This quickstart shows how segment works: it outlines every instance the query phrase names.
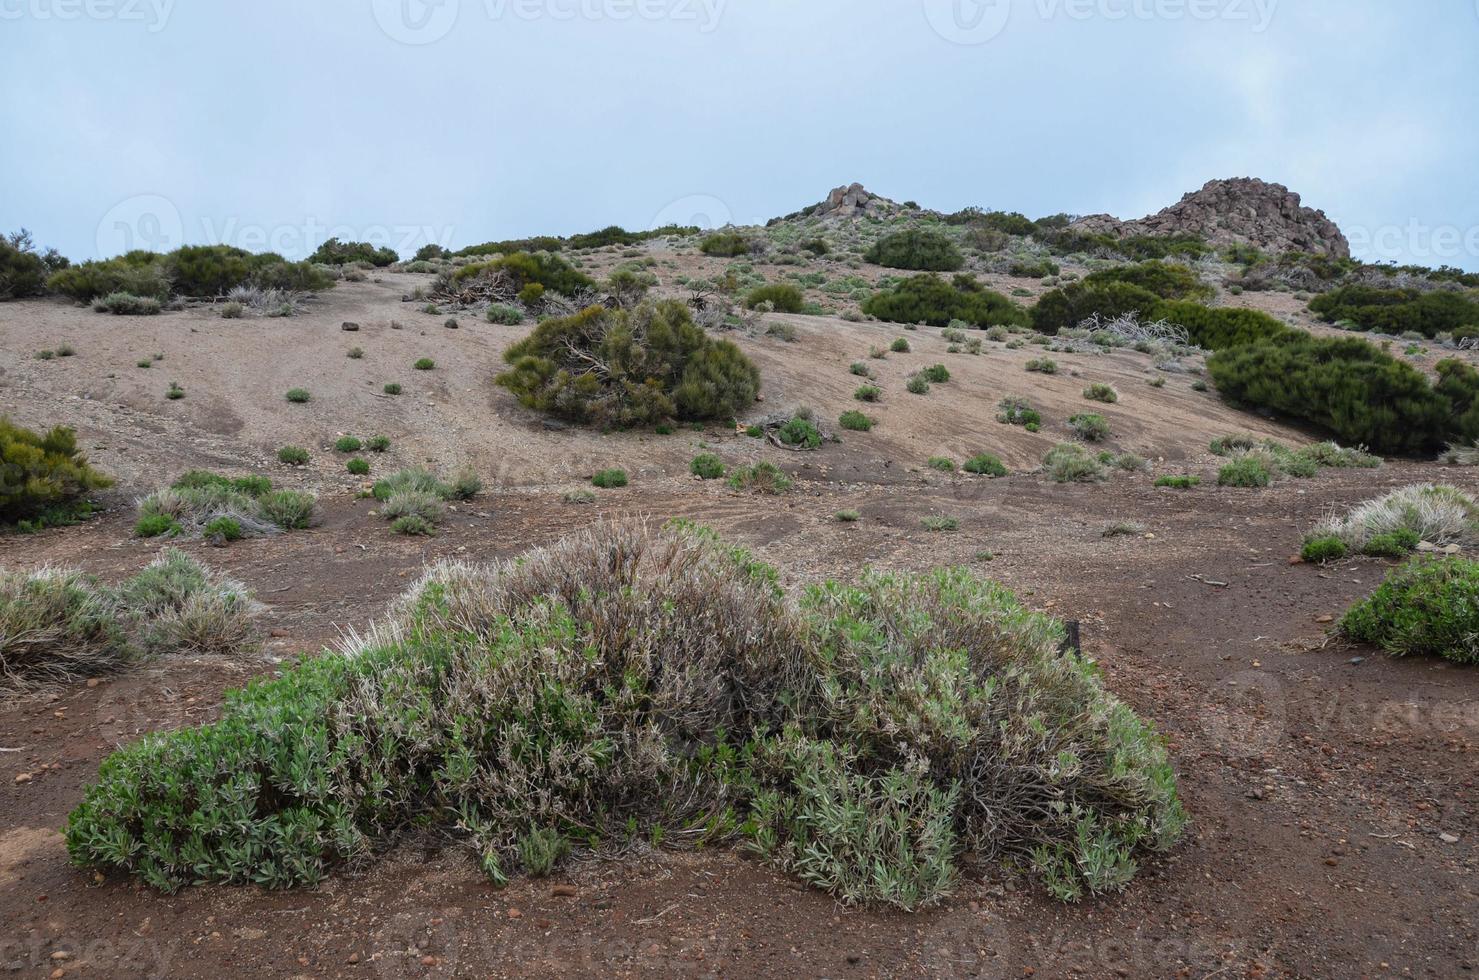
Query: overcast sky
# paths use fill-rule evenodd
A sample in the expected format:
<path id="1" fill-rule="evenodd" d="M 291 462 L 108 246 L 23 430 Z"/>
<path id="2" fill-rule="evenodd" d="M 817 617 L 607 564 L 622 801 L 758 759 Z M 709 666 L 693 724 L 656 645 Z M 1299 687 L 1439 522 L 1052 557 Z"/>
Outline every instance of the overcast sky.
<path id="1" fill-rule="evenodd" d="M 1254 175 L 1288 184 L 1345 228 L 1360 257 L 1479 267 L 1479 0 L 433 0 L 0 0 L 0 231 L 21 226 L 75 258 L 214 240 L 301 257 L 329 234 L 382 241 L 405 253 L 430 240 L 454 246 L 507 237 L 668 223 L 750 223 L 795 210 L 854 179 L 883 195 L 949 211 L 971 204 L 1041 215 L 1061 211 L 1140 217 L 1217 177 Z"/>

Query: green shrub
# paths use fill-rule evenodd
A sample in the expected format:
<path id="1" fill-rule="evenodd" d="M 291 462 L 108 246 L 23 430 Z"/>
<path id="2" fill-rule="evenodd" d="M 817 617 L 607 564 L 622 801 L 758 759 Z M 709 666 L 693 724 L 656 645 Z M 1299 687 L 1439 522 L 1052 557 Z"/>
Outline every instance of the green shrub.
<path id="1" fill-rule="evenodd" d="M 1439 546 L 1459 543 L 1479 531 L 1479 504 L 1474 497 L 1450 485 L 1416 484 L 1399 489 L 1360 504 L 1343 515 L 1333 514 L 1320 523 L 1311 536 L 1334 536 L 1344 541 L 1350 550 L 1364 553 L 1374 539 L 1412 541 L 1413 549 L 1421 540 Z"/>
<path id="2" fill-rule="evenodd" d="M 144 514 L 136 521 L 134 533 L 137 537 L 146 539 L 163 536 L 171 536 L 180 533 L 181 529 L 178 523 L 166 514 L 158 513 Z"/>
<path id="3" fill-rule="evenodd" d="M 371 467 L 368 461 L 358 456 L 347 461 L 346 466 L 347 471 L 353 475 L 360 476 L 369 475 Z"/>
<path id="4" fill-rule="evenodd" d="M 947 383 L 950 379 L 950 373 L 946 367 L 942 364 L 938 364 L 921 369 L 920 374 L 926 380 L 932 383 Z"/>
<path id="5" fill-rule="evenodd" d="M 391 446 L 391 441 L 388 437 L 381 435 L 376 435 L 365 441 L 365 448 L 372 452 L 381 453 L 387 452 Z"/>
<path id="6" fill-rule="evenodd" d="M 376 267 L 385 267 L 399 261 L 399 255 L 388 247 L 378 247 L 368 242 L 342 242 L 335 236 L 324 242 L 308 259 L 310 264 L 341 265 L 359 262 L 367 263 Z"/>
<path id="7" fill-rule="evenodd" d="M 240 540 L 244 534 L 240 521 L 233 517 L 222 516 L 214 519 L 206 524 L 202 530 L 203 537 L 208 541 L 216 543 L 222 543 Z"/>
<path id="8" fill-rule="evenodd" d="M 1086 399 L 1110 404 L 1117 403 L 1118 397 L 1117 391 L 1111 385 L 1100 383 L 1093 383 L 1084 389 L 1082 396 Z"/>
<path id="9" fill-rule="evenodd" d="M 505 304 L 495 303 L 489 306 L 486 312 L 486 320 L 491 323 L 514 326 L 522 324 L 524 317 L 524 312 L 517 307 Z"/>
<path id="10" fill-rule="evenodd" d="M 28 232 L 23 229 L 19 232 L 0 236 L 0 301 L 26 298 L 45 294 L 48 276 L 67 267 L 70 263 L 53 249 L 38 255 Z"/>
<path id="11" fill-rule="evenodd" d="M 723 478 L 726 472 L 726 467 L 722 461 L 717 455 L 710 453 L 703 453 L 694 458 L 690 464 L 690 472 L 704 480 L 711 480 Z"/>
<path id="12" fill-rule="evenodd" d="M 1156 294 L 1129 283 L 1113 282 L 1097 285 L 1077 282 L 1044 294 L 1031 311 L 1031 324 L 1038 333 L 1054 336 L 1062 330 L 1075 328 L 1094 315 L 1109 320 L 1128 313 L 1149 315 L 1159 307 L 1162 301 Z"/>
<path id="13" fill-rule="evenodd" d="M 620 488 L 628 485 L 628 476 L 625 470 L 619 469 L 609 469 L 596 472 L 592 479 L 592 483 L 598 488 L 605 489 Z"/>
<path id="14" fill-rule="evenodd" d="M 1151 260 L 1142 263 L 1105 269 L 1090 274 L 1081 281 L 1092 288 L 1115 283 L 1124 283 L 1141 288 L 1163 299 L 1174 300 L 1211 299 L 1215 294 L 1215 289 L 1203 283 L 1190 267 L 1177 263 L 1166 263 L 1159 260 Z"/>
<path id="15" fill-rule="evenodd" d="M 316 498 L 309 493 L 292 490 L 276 490 L 261 495 L 257 501 L 257 512 L 262 519 L 286 531 L 307 529 L 318 522 L 318 512 Z"/>
<path id="16" fill-rule="evenodd" d="M 1108 422 L 1102 415 L 1089 413 L 1073 415 L 1068 421 L 1069 426 L 1079 438 L 1092 442 L 1097 442 L 1108 438 L 1110 430 Z"/>
<path id="17" fill-rule="evenodd" d="M 95 312 L 109 313 L 116 315 L 128 315 L 139 316 L 156 315 L 161 312 L 162 304 L 159 299 L 147 296 L 138 296 L 125 292 L 114 292 L 93 301 L 92 307 Z"/>
<path id="18" fill-rule="evenodd" d="M 1288 326 L 1274 317 L 1256 310 L 1231 307 L 1210 308 L 1194 302 L 1165 302 L 1150 314 L 1159 319 L 1165 319 L 1186 329 L 1190 344 L 1194 346 L 1214 351 L 1260 342 L 1293 342 L 1310 337 L 1306 332 Z"/>
<path id="19" fill-rule="evenodd" d="M 785 445 L 813 449 L 819 448 L 823 441 L 821 433 L 809 419 L 798 415 L 788 421 L 778 429 L 777 434 L 780 441 Z"/>
<path id="20" fill-rule="evenodd" d="M 922 374 L 914 374 L 909 377 L 906 382 L 906 390 L 913 394 L 922 395 L 927 394 L 930 390 L 930 385 L 928 379 Z"/>
<path id="21" fill-rule="evenodd" d="M 170 297 L 171 285 L 165 270 L 164 257 L 156 253 L 137 250 L 112 259 L 88 261 L 55 271 L 47 280 L 47 289 L 82 303 L 90 303 L 100 297 L 121 293 L 164 301 Z"/>
<path id="22" fill-rule="evenodd" d="M 854 398 L 857 400 L 870 403 L 879 401 L 881 397 L 881 389 L 874 385 L 863 385 L 854 390 Z"/>
<path id="23" fill-rule="evenodd" d="M 310 393 L 305 389 L 299 388 L 295 388 L 289 390 L 286 394 L 286 400 L 291 403 L 306 403 L 310 401 L 311 397 Z"/>
<path id="24" fill-rule="evenodd" d="M 1406 557 L 1418 549 L 1422 539 L 1416 532 L 1408 528 L 1402 528 L 1397 530 L 1369 537 L 1361 553 L 1369 557 L 1397 559 Z"/>
<path id="25" fill-rule="evenodd" d="M 1044 468 L 1056 483 L 1075 482 L 1097 482 L 1106 478 L 1103 465 L 1081 445 L 1076 443 L 1059 443 L 1044 456 Z"/>
<path id="26" fill-rule="evenodd" d="M 434 536 L 436 525 L 423 517 L 412 514 L 398 517 L 393 519 L 389 525 L 393 533 L 409 536 Z"/>
<path id="27" fill-rule="evenodd" d="M 1201 485 L 1200 477 L 1189 475 L 1169 475 L 1158 478 L 1155 483 L 1156 488 L 1190 489 Z"/>
<path id="28" fill-rule="evenodd" d="M 734 417 L 754 403 L 760 384 L 759 370 L 731 341 L 715 341 L 693 322 L 684 303 L 665 301 L 628 310 L 608 310 L 597 305 L 571 317 L 543 321 L 526 339 L 510 347 L 504 356 L 511 368 L 498 376 L 495 382 L 513 392 L 524 406 L 584 424 L 618 428 L 649 426 L 669 417 L 692 421 Z M 591 370 L 592 362 L 603 366 L 599 372 Z"/>
<path id="29" fill-rule="evenodd" d="M 383 390 L 384 394 L 394 396 L 402 394 L 403 389 L 401 384 L 392 382 L 384 385 Z"/>
<path id="30" fill-rule="evenodd" d="M 996 478 L 1008 476 L 1008 471 L 998 456 L 987 453 L 981 453 L 971 458 L 963 465 L 963 469 L 969 473 Z"/>
<path id="31" fill-rule="evenodd" d="M 1467 369 L 1449 368 L 1445 378 L 1455 379 L 1446 389 L 1436 390 L 1422 372 L 1357 338 L 1320 339 L 1306 338 L 1288 342 L 1247 344 L 1220 351 L 1209 358 L 1208 369 L 1222 396 L 1240 407 L 1268 409 L 1321 426 L 1348 444 L 1365 445 L 1375 452 L 1397 454 L 1436 450 L 1448 440 L 1462 436 L 1469 419 L 1479 427 L 1479 407 L 1465 404 Z"/>
<path id="32" fill-rule="evenodd" d="M 549 873 L 569 845 L 641 839 L 715 844 L 739 839 L 769 862 L 846 900 L 919 908 L 947 893 L 962 855 L 1021 865 L 1061 900 L 1124 888 L 1143 855 L 1170 848 L 1186 823 L 1165 749 L 1151 728 L 1107 692 L 1093 664 L 1062 647 L 1062 624 L 1027 610 L 1008 592 L 959 568 L 921 575 L 865 573 L 857 585 L 820 584 L 794 603 L 779 592 L 777 573 L 696 528 L 654 533 L 623 526 L 595 531 L 490 569 L 447 564 L 429 573 L 351 655 L 311 658 L 229 697 L 218 722 L 135 742 L 108 758 L 67 823 L 68 854 L 77 865 L 128 871 L 161 890 L 214 881 L 280 886 L 316 882 L 341 863 L 384 852 L 412 827 L 456 827 L 483 872 L 500 885 L 519 872 Z"/>
<path id="33" fill-rule="evenodd" d="M 1014 260 L 1009 266 L 1007 274 L 1013 277 L 1041 279 L 1059 275 L 1061 270 L 1058 264 L 1047 258 L 1038 258 Z"/>
<path id="34" fill-rule="evenodd" d="M 839 420 L 840 427 L 845 430 L 852 431 L 867 432 L 871 430 L 876 423 L 874 419 L 862 412 L 854 410 L 843 412 Z"/>
<path id="35" fill-rule="evenodd" d="M 776 494 L 789 490 L 793 481 L 778 467 L 766 460 L 747 468 L 740 468 L 732 473 L 728 482 L 729 488 L 737 490 L 747 490 L 761 493 Z"/>
<path id="36" fill-rule="evenodd" d="M 278 453 L 278 460 L 284 464 L 297 466 L 306 465 L 310 459 L 310 454 L 306 449 L 295 446 L 283 446 Z"/>
<path id="37" fill-rule="evenodd" d="M 78 449 L 75 430 L 58 426 L 43 435 L 15 424 L 8 418 L 0 415 L 0 525 L 16 525 L 24 529 L 57 523 L 67 523 L 86 508 L 85 497 L 89 493 L 112 485 L 112 480 L 91 467 Z"/>
<path id="38" fill-rule="evenodd" d="M 746 308 L 754 309 L 764 303 L 769 303 L 774 311 L 785 313 L 801 313 L 804 305 L 804 296 L 796 286 L 788 284 L 769 284 L 755 287 L 745 297 Z"/>
<path id="39" fill-rule="evenodd" d="M 959 522 L 957 518 L 938 515 L 930 515 L 921 519 L 921 526 L 926 530 L 934 532 L 952 532 L 958 530 Z"/>
<path id="40" fill-rule="evenodd" d="M 873 374 L 872 370 L 865 364 L 861 362 L 854 362 L 850 367 L 851 374 L 862 377 L 872 378 Z"/>
<path id="41" fill-rule="evenodd" d="M 1349 285 L 1325 292 L 1309 302 L 1309 309 L 1329 323 L 1351 322 L 1357 329 L 1397 335 L 1414 332 L 1430 339 L 1444 333 L 1472 336 L 1479 335 L 1479 300 L 1466 293 L 1441 290 L 1425 292 L 1410 288 L 1385 289 L 1362 285 Z"/>
<path id="42" fill-rule="evenodd" d="M 1340 630 L 1352 639 L 1378 646 L 1395 656 L 1422 655 L 1440 656 L 1458 664 L 1479 664 L 1479 562 L 1457 557 L 1419 558 L 1391 572 L 1384 583 L 1368 598 L 1352 607 L 1340 622 Z"/>
<path id="43" fill-rule="evenodd" d="M 1017 425 L 1032 428 L 1041 424 L 1041 415 L 1024 400 L 1010 396 L 1001 400 L 997 417 L 998 421 L 1005 424 Z"/>
<path id="44" fill-rule="evenodd" d="M 949 283 L 937 275 L 927 274 L 912 277 L 890 288 L 877 291 L 861 304 L 863 312 L 884 321 L 910 324 L 923 323 L 944 328 L 956 320 L 981 328 L 996 326 L 1025 326 L 1029 319 L 1026 311 L 1003 295 L 985 288 L 971 276 L 957 275 Z"/>
<path id="45" fill-rule="evenodd" d="M 420 371 L 429 371 L 435 369 L 435 361 L 431 358 L 423 357 L 416 360 L 413 364 L 413 369 Z"/>
<path id="46" fill-rule="evenodd" d="M 1301 551 L 1301 556 L 1304 561 L 1312 563 L 1324 564 L 1340 560 L 1346 557 L 1348 553 L 1348 549 L 1346 545 L 1340 538 L 1332 536 L 1323 536 L 1309 539 L 1304 544 Z"/>
<path id="47" fill-rule="evenodd" d="M 895 353 L 907 353 L 911 351 L 911 347 L 907 339 L 900 337 L 891 342 L 889 350 Z"/>
<path id="48" fill-rule="evenodd" d="M 1251 488 L 1266 487 L 1272 482 L 1273 475 L 1266 461 L 1255 455 L 1245 455 L 1236 458 L 1231 462 L 1220 469 L 1218 480 L 1219 486 Z"/>
<path id="49" fill-rule="evenodd" d="M 166 391 L 165 396 L 167 400 L 178 400 L 182 399 L 186 396 L 186 392 L 184 388 L 176 382 L 171 381 Z"/>
<path id="50" fill-rule="evenodd" d="M 853 523 L 859 521 L 861 517 L 860 513 L 855 510 L 840 510 L 833 515 L 837 521 L 841 523 Z"/>
<path id="51" fill-rule="evenodd" d="M 345 435 L 337 439 L 334 445 L 336 451 L 347 454 L 360 451 L 363 445 L 360 439 L 349 435 Z"/>
<path id="52" fill-rule="evenodd" d="M 964 259 L 950 238 L 937 232 L 918 229 L 909 229 L 880 237 L 864 254 L 865 261 L 890 268 L 918 271 L 956 271 L 964 265 Z"/>
<path id="53" fill-rule="evenodd" d="M 700 243 L 700 251 L 707 255 L 718 257 L 733 257 L 748 254 L 752 245 L 748 237 L 736 232 L 720 232 L 706 236 Z"/>
<path id="54" fill-rule="evenodd" d="M 1025 370 L 1032 373 L 1041 373 L 1049 375 L 1053 375 L 1057 374 L 1059 368 L 1057 362 L 1048 358 L 1037 358 L 1028 360 Z"/>
<path id="55" fill-rule="evenodd" d="M 953 460 L 943 457 L 932 457 L 927 460 L 927 466 L 931 469 L 942 472 L 953 473 L 956 469 L 956 465 Z"/>

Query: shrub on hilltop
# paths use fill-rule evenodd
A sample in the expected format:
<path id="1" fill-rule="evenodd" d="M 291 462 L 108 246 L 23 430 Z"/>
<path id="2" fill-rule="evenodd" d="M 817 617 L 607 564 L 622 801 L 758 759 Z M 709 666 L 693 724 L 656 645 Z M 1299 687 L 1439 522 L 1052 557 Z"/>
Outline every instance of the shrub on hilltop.
<path id="1" fill-rule="evenodd" d="M 994 326 L 1026 326 L 1028 313 L 1006 296 L 985 288 L 973 276 L 957 275 L 949 282 L 933 273 L 910 277 L 891 288 L 877 291 L 862 304 L 863 312 L 884 321 L 913 324 L 920 323 L 944 327 L 956 319 L 980 328 Z"/>
<path id="2" fill-rule="evenodd" d="M 950 237 L 940 233 L 921 229 L 909 229 L 881 237 L 864 254 L 865 261 L 890 268 L 918 271 L 957 271 L 964 265 L 964 259 Z"/>

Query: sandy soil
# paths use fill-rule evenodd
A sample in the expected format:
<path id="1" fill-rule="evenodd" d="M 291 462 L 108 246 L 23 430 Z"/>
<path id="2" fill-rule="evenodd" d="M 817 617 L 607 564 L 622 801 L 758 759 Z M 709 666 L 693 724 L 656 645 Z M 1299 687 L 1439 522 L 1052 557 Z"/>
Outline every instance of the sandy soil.
<path id="1" fill-rule="evenodd" d="M 159 545 L 130 537 L 133 498 L 190 466 L 261 472 L 320 493 L 326 521 L 313 531 L 190 551 L 251 585 L 266 603 L 263 652 L 233 662 L 181 659 L 0 707 L 0 962 L 21 976 L 403 976 L 1260 977 L 1457 976 L 1479 965 L 1475 746 L 1479 738 L 1479 676 L 1438 661 L 1399 661 L 1326 639 L 1326 622 L 1380 581 L 1385 565 L 1363 560 L 1324 569 L 1288 563 L 1306 529 L 1326 511 L 1420 479 L 1476 483 L 1463 472 L 1410 462 L 1251 489 L 1156 490 L 1158 473 L 1216 474 L 1206 441 L 1234 430 L 1305 439 L 1292 429 L 1231 410 L 1178 374 L 1155 390 L 1148 360 L 1139 354 L 1054 355 L 1062 373 L 1048 378 L 1023 370 L 1036 348 L 949 355 L 938 331 L 794 316 L 799 341 L 736 337 L 767 378 L 763 413 L 806 403 L 827 420 L 855 405 L 847 365 L 902 334 L 915 351 L 874 362 L 886 391 L 875 430 L 801 457 L 717 428 L 668 436 L 551 431 L 488 382 L 503 349 L 527 330 L 462 318 L 457 331 L 399 299 L 420 278 L 386 273 L 382 282 L 340 285 L 303 317 L 229 322 L 200 307 L 145 320 L 103 317 L 50 301 L 0 305 L 0 404 L 24 424 L 74 424 L 96 462 L 121 478 L 102 517 L 79 527 L 0 538 L 0 566 L 67 563 L 116 579 L 147 564 Z M 782 568 L 788 585 L 880 567 L 973 563 L 1051 613 L 1078 621 L 1112 688 L 1166 733 L 1194 823 L 1182 846 L 1140 874 L 1126 894 L 1070 908 L 996 868 L 980 868 L 945 906 L 916 916 L 844 908 L 735 853 L 647 853 L 624 862 L 578 860 L 550 879 L 491 889 L 460 853 L 410 839 L 372 867 L 289 893 L 209 887 L 167 896 L 68 867 L 59 830 L 108 750 L 142 733 L 210 720 L 225 690 L 367 622 L 431 559 L 507 557 L 601 516 L 699 518 Z M 398 539 L 372 512 L 329 444 L 344 433 L 389 435 L 395 446 L 375 466 L 475 464 L 491 488 L 431 539 Z M 1156 460 L 1152 473 L 1117 474 L 1106 485 L 1055 485 L 1033 470 L 1070 413 L 1100 410 L 1113 424 L 1112 446 Z M 773 458 L 800 478 L 790 495 L 759 500 L 692 479 L 685 467 L 701 445 L 733 462 Z M 998 452 L 1015 474 L 994 482 L 927 470 L 926 457 Z M 605 465 L 626 465 L 634 483 L 584 506 L 562 502 L 561 492 Z M 1006 393 L 1029 397 L 1050 421 L 1038 436 L 994 422 L 995 404 Z M 908 372 L 944 362 L 954 378 L 921 397 L 902 390 Z M 1120 404 L 1100 407 L 1079 395 L 1091 380 L 1115 384 Z M 309 468 L 287 469 L 274 456 L 288 442 L 315 452 Z M 1107 520 L 1140 521 L 1145 536 L 1102 539 Z M 919 522 L 932 513 L 959 518 L 958 532 L 931 535 Z M 31 352 L 66 342 L 77 356 L 38 362 Z M 309 405 L 287 404 L 282 393 L 300 385 L 314 393 Z M 171 379 L 187 389 L 182 401 L 162 398 Z M 852 526 L 830 516 L 844 507 L 863 514 Z M 412 371 L 419 356 L 436 358 L 437 371 Z M 390 380 L 406 385 L 399 399 L 379 394 Z"/>

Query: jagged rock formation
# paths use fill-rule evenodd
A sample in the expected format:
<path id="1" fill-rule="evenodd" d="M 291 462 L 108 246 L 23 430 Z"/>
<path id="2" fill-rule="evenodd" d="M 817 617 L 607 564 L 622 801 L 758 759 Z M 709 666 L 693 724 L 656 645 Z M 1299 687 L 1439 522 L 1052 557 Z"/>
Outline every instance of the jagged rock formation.
<path id="1" fill-rule="evenodd" d="M 1349 243 L 1337 225 L 1321 211 L 1303 206 L 1299 195 L 1282 185 L 1253 178 L 1211 180 L 1200 190 L 1186 194 L 1180 202 L 1142 220 L 1122 221 L 1108 215 L 1094 215 L 1079 219 L 1071 227 L 1087 233 L 1106 233 L 1114 236 L 1196 234 L 1216 245 L 1250 244 L 1269 252 L 1297 251 L 1343 258 L 1350 257 Z"/>
<path id="2" fill-rule="evenodd" d="M 833 217 L 844 218 L 865 215 L 885 214 L 899 210 L 900 206 L 894 202 L 871 193 L 859 183 L 855 183 L 834 189 L 816 208 L 812 215 L 819 217 Z"/>

